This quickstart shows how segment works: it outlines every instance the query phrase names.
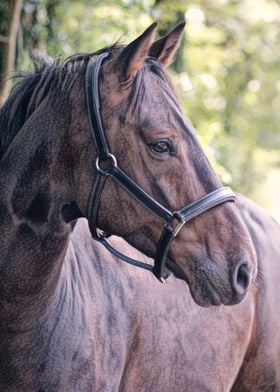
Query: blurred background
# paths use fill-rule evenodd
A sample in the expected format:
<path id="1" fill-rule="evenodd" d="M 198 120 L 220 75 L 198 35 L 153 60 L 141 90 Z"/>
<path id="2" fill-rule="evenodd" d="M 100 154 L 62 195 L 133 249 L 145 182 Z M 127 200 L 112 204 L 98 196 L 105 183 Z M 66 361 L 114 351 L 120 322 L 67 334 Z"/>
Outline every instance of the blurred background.
<path id="1" fill-rule="evenodd" d="M 159 21 L 158 35 L 164 35 L 180 21 L 187 20 L 187 27 L 183 43 L 170 70 L 172 78 L 185 111 L 196 129 L 207 155 L 224 183 L 243 193 L 254 200 L 280 221 L 280 0 L 141 0 L 0 0 L 0 98 L 4 101 L 10 88 L 10 82 L 4 83 L 4 75 L 9 75 L 15 70 L 32 70 L 31 54 L 63 58 L 78 52 L 92 52 L 117 40 L 127 43 L 138 35 L 154 21 Z"/>

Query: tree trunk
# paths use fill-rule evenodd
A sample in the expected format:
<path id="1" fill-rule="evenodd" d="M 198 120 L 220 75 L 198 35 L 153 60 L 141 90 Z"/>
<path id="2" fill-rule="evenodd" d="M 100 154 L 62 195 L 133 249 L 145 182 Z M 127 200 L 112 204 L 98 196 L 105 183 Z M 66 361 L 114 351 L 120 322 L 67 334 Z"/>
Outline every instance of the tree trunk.
<path id="1" fill-rule="evenodd" d="M 1 23 L 0 32 L 0 97 L 0 101 L 1 105 L 4 102 L 8 95 L 10 87 L 10 82 L 9 78 L 14 69 L 16 53 L 16 47 L 17 35 L 20 22 L 20 17 L 22 8 L 23 0 L 13 0 L 15 1 L 7 0 L 1 0 L 1 4 L 0 8 L 1 12 L 0 25 Z"/>

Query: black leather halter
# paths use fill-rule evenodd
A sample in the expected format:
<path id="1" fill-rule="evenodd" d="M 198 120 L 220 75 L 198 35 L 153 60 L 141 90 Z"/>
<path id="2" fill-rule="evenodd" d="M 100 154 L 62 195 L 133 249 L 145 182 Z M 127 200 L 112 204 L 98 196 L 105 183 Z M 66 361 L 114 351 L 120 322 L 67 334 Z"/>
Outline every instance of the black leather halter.
<path id="1" fill-rule="evenodd" d="M 165 264 L 167 255 L 171 241 L 179 232 L 187 221 L 188 222 L 199 215 L 220 204 L 231 201 L 235 201 L 235 195 L 231 189 L 227 187 L 222 187 L 206 195 L 195 201 L 178 211 L 171 212 L 150 196 L 131 179 L 118 165 L 116 157 L 111 153 L 107 143 L 100 115 L 99 88 L 99 73 L 102 62 L 110 55 L 107 52 L 90 58 L 87 68 L 86 75 L 86 90 L 87 106 L 92 135 L 97 149 L 97 154 L 96 165 L 98 176 L 93 188 L 90 200 L 88 215 L 89 226 L 93 238 L 99 241 L 112 253 L 121 259 L 136 266 L 152 271 L 161 282 L 165 282 L 168 275 Z M 126 256 L 115 249 L 107 240 L 108 234 L 97 229 L 97 216 L 101 194 L 108 176 L 112 178 L 133 197 L 151 212 L 164 222 L 164 227 L 156 251 L 154 266 L 133 259 Z"/>

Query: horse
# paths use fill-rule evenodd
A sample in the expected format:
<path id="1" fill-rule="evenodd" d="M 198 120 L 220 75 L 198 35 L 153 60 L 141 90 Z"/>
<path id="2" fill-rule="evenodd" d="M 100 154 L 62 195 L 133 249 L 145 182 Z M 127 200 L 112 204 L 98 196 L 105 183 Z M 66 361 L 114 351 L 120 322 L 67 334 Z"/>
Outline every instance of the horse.
<path id="1" fill-rule="evenodd" d="M 127 46 L 113 46 L 89 55 L 77 55 L 61 63 L 43 63 L 19 82 L 0 111 L 0 230 L 1 236 L 0 263 L 0 299 L 1 309 L 0 332 L 0 391 L 80 391 L 217 390 L 217 384 L 224 390 L 237 381 L 236 388 L 249 386 L 248 378 L 255 370 L 241 367 L 241 361 L 248 355 L 248 364 L 256 346 L 252 344 L 257 296 L 251 288 L 256 286 L 257 264 L 265 242 L 258 233 L 259 249 L 230 191 L 223 188 L 202 150 L 192 127 L 183 114 L 165 70 L 181 42 L 184 24 L 178 26 L 166 36 L 154 42 L 155 23 Z M 123 237 L 117 243 L 122 251 L 129 251 L 133 257 L 120 256 L 130 263 L 138 249 L 148 257 L 153 257 L 155 265 L 133 261 L 146 271 L 125 265 L 104 249 L 109 234 Z M 273 358 L 267 367 L 271 385 L 278 386 L 276 363 Z M 211 369 L 205 370 L 206 381 L 202 380 L 199 364 L 208 358 Z M 218 373 L 213 372 L 211 363 L 217 356 L 213 347 L 225 349 L 216 361 Z M 223 334 L 229 329 L 230 338 L 223 347 L 219 331 Z M 173 275 L 166 286 L 162 284 L 171 271 Z M 210 338 L 214 338 L 211 345 L 201 346 Z M 190 319 L 198 330 L 192 330 Z M 205 324 L 212 322 L 210 331 Z M 194 357 L 189 356 L 192 346 Z M 88 219 L 89 232 L 84 218 Z M 254 340 L 263 340 L 257 335 Z"/>

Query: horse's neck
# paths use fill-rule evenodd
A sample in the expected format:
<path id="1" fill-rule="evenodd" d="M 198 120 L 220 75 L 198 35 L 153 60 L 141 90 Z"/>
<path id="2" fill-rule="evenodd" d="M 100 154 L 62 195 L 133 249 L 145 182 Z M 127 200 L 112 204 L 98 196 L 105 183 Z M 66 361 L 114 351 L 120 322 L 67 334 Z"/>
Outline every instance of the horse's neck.
<path id="1" fill-rule="evenodd" d="M 85 365 L 93 368 L 90 372 L 100 374 L 92 363 L 92 359 L 96 353 L 90 351 L 90 360 L 88 356 L 88 350 L 95 346 L 92 339 L 100 334 L 100 338 L 104 336 L 103 330 L 95 330 L 100 327 L 100 318 L 102 318 L 101 326 L 110 321 L 114 310 L 113 300 L 119 302 L 118 298 L 114 299 L 114 289 L 118 284 L 114 278 L 114 263 L 103 259 L 104 251 L 101 245 L 91 239 L 85 220 L 80 220 L 75 227 L 67 244 L 67 248 L 62 261 L 58 280 L 51 299 L 44 308 L 34 310 L 34 301 L 36 304 L 36 298 L 30 298 L 33 310 L 22 312 L 20 317 L 13 316 L 16 321 L 15 325 L 6 325 L 5 315 L 1 312 L 0 323 L 0 368 L 0 390 L 27 391 L 40 389 L 37 384 L 45 380 L 48 386 L 52 377 L 56 376 L 63 384 L 64 378 L 59 373 L 63 363 L 63 372 L 67 382 L 72 373 L 73 358 L 78 355 L 79 360 L 83 360 Z M 96 346 L 99 350 L 103 347 L 98 338 Z M 38 296 L 42 297 L 46 295 L 44 288 Z M 64 360 L 66 355 L 69 360 Z M 108 345 L 108 339 L 104 340 Z M 118 340 L 117 334 L 114 339 Z"/>
<path id="2" fill-rule="evenodd" d="M 0 235 L 1 239 L 0 258 L 0 274 L 1 278 L 0 287 L 0 304 L 5 304 L 5 311 L 1 311 L 1 320 L 5 321 L 5 312 L 7 312 L 7 322 L 12 321 L 21 328 L 23 327 L 22 323 L 25 318 L 30 324 L 30 314 L 34 317 L 38 316 L 52 295 L 57 283 L 67 244 L 67 240 L 70 230 L 60 230 L 56 232 L 53 227 L 59 227 L 59 222 L 52 219 L 41 226 L 23 217 L 19 217 L 10 213 L 5 203 L 1 200 L 1 212 Z"/>
<path id="3" fill-rule="evenodd" d="M 63 179 L 62 169 L 55 166 L 59 152 L 59 137 L 57 137 L 57 150 L 50 139 L 42 121 L 38 126 L 25 126 L 24 133 L 20 131 L 3 157 L 0 162 L 0 236 L 1 240 L 0 255 L 0 304 L 5 304 L 5 311 L 1 311 L 1 321 L 6 320 L 5 324 L 12 322 L 19 327 L 24 318 L 30 323 L 30 312 L 39 312 L 53 292 L 57 283 L 71 227 L 63 221 L 61 210 L 67 191 L 67 186 Z M 57 186 L 54 181 L 56 175 L 62 177 L 57 179 Z M 32 318 L 37 315 L 33 313 Z"/>
<path id="4" fill-rule="evenodd" d="M 25 144 L 19 133 L 10 147 L 0 162 L 0 236 L 1 240 L 0 253 L 0 340 L 1 344 L 0 357 L 0 390 L 10 390 L 8 386 L 15 385 L 14 390 L 32 390 L 27 382 L 32 382 L 41 353 L 38 349 L 41 336 L 38 332 L 40 320 L 45 319 L 56 294 L 71 227 L 62 220 L 61 205 L 63 201 L 63 195 L 57 191 L 53 191 L 54 185 L 50 174 L 55 168 L 52 161 L 52 155 L 48 149 L 48 143 L 42 143 L 40 148 L 40 141 L 35 138 L 40 136 L 35 134 L 33 140 L 27 129 L 24 135 L 28 139 L 29 150 Z M 62 190 L 64 184 L 61 179 Z"/>

